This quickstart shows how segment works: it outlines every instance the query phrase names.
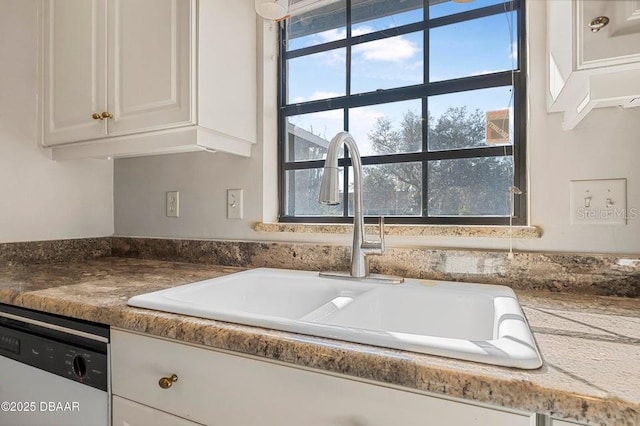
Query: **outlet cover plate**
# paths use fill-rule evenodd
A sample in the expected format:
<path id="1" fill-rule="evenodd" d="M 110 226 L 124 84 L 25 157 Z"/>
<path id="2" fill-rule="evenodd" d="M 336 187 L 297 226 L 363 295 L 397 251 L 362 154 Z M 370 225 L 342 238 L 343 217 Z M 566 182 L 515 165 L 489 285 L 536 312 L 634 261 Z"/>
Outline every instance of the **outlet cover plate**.
<path id="1" fill-rule="evenodd" d="M 170 191 L 166 193 L 166 217 L 179 217 L 179 191 Z"/>

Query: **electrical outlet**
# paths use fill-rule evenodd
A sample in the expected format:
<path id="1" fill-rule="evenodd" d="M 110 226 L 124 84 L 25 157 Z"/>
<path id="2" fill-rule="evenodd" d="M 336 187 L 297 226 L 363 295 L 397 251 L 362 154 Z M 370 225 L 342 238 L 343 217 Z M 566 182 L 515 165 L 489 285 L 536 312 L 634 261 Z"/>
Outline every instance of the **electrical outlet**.
<path id="1" fill-rule="evenodd" d="M 227 192 L 227 219 L 243 219 L 243 189 L 228 189 Z"/>
<path id="2" fill-rule="evenodd" d="M 628 213 L 626 205 L 626 179 L 603 179 L 599 180 L 579 180 L 571 181 L 570 186 L 570 194 L 571 224 L 593 224 L 616 225 L 625 225 L 627 222 L 627 217 Z"/>
<path id="3" fill-rule="evenodd" d="M 179 191 L 171 191 L 166 193 L 166 217 L 179 217 Z"/>

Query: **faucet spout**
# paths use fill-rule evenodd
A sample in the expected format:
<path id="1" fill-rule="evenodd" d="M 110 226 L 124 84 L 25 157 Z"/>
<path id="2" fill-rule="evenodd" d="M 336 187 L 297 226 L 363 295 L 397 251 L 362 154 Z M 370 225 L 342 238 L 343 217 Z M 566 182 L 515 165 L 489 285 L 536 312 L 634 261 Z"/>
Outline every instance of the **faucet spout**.
<path id="1" fill-rule="evenodd" d="M 349 150 L 353 168 L 354 180 L 354 217 L 353 240 L 351 258 L 351 269 L 350 276 L 356 278 L 365 278 L 369 276 L 369 255 L 382 255 L 384 251 L 384 222 L 382 218 L 380 224 L 380 241 L 366 241 L 365 236 L 362 190 L 362 166 L 361 157 L 355 139 L 347 132 L 340 132 L 330 142 L 325 163 L 319 198 L 319 202 L 323 204 L 334 205 L 340 202 L 338 183 L 338 157 L 343 145 Z"/>

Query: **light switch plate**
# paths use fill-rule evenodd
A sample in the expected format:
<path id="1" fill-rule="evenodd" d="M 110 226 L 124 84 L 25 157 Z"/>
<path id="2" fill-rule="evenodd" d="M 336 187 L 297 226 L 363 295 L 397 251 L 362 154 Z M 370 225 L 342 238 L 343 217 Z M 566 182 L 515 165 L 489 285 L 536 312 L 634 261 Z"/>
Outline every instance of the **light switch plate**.
<path id="1" fill-rule="evenodd" d="M 227 189 L 227 219 L 243 219 L 243 189 Z"/>
<path id="2" fill-rule="evenodd" d="M 570 224 L 578 224 L 619 225 L 626 225 L 627 221 L 626 194 L 626 179 L 622 178 L 618 179 L 578 180 L 570 181 Z"/>

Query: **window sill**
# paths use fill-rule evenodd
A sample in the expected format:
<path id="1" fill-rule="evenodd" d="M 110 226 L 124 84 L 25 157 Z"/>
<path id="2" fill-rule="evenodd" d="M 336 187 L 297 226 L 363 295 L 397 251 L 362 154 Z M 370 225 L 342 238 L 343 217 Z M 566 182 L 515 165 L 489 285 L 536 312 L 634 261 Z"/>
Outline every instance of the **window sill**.
<path id="1" fill-rule="evenodd" d="M 385 225 L 385 234 L 392 236 L 425 236 L 448 237 L 495 238 L 507 238 L 511 236 L 515 239 L 536 239 L 542 237 L 542 230 L 534 226 L 513 226 L 511 235 L 509 226 L 437 225 Z M 267 223 L 257 222 L 253 228 L 256 232 L 273 233 L 281 232 L 294 233 L 337 234 L 347 234 L 352 232 L 352 225 L 334 224 L 310 224 L 288 223 Z M 365 225 L 367 234 L 376 234 L 378 230 L 377 225 Z"/>

